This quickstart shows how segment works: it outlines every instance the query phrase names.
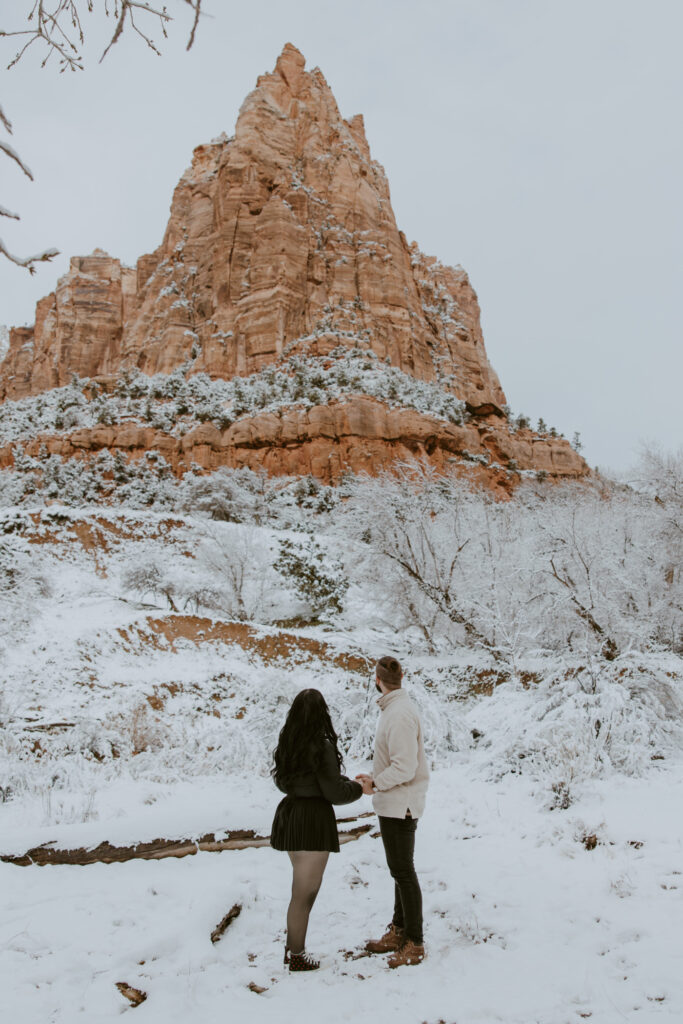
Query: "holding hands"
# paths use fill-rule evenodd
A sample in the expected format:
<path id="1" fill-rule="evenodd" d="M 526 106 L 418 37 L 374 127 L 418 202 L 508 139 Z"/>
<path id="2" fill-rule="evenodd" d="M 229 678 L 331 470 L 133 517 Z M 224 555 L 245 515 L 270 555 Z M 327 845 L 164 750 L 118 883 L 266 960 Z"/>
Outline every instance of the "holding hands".
<path id="1" fill-rule="evenodd" d="M 363 773 L 356 775 L 355 779 L 361 783 L 364 796 L 365 795 L 372 795 L 373 791 L 373 781 L 371 776 Z"/>

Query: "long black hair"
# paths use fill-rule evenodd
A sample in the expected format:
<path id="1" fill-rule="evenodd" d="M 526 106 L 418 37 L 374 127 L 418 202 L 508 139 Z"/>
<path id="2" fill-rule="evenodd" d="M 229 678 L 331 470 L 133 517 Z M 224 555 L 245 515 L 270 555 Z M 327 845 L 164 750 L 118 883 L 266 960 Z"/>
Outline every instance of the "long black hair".
<path id="1" fill-rule="evenodd" d="M 326 702 L 320 690 L 309 688 L 299 692 L 294 699 L 280 733 L 277 746 L 273 753 L 274 764 L 270 772 L 278 784 L 285 785 L 296 776 L 316 770 L 319 765 L 325 741 L 332 742 L 340 770 L 343 766 L 343 760 L 338 748 L 338 738 L 333 726 Z"/>

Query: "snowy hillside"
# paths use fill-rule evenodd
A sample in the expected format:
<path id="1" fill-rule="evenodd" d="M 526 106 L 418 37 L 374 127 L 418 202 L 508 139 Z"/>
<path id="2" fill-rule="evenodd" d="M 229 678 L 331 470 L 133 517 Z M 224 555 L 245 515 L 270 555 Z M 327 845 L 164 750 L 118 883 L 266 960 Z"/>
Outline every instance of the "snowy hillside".
<path id="1" fill-rule="evenodd" d="M 530 487 L 505 504 L 414 467 L 404 477 L 348 481 L 340 492 L 304 481 L 271 483 L 248 472 L 190 479 L 183 485 L 100 476 L 120 505 L 77 505 L 77 474 L 48 482 L 75 504 L 30 506 L 25 472 L 23 502 L 0 513 L 2 652 L 0 849 L 2 970 L 10 979 L 8 1011 L 14 1021 L 108 1021 L 133 1007 L 124 991 L 145 992 L 138 1019 L 168 1022 L 238 1013 L 257 1021 L 293 1020 L 370 1021 L 379 1005 L 398 1022 L 464 1022 L 680 1021 L 683 1007 L 676 960 L 681 848 L 677 819 L 683 783 L 682 682 L 676 489 L 659 483 L 653 494 L 605 484 L 599 489 Z M 392 888 L 368 798 L 339 810 L 342 851 L 332 858 L 309 929 L 309 947 L 324 958 L 319 975 L 290 978 L 281 965 L 290 862 L 266 843 L 279 794 L 269 778 L 270 755 L 293 695 L 306 685 L 321 688 L 330 706 L 350 776 L 368 767 L 377 715 L 371 678 L 374 659 L 389 650 L 401 659 L 424 721 L 432 777 L 426 813 L 418 828 L 416 860 L 424 891 L 428 959 L 422 967 L 390 972 L 382 959 L 360 955 L 363 943 L 389 920 Z M 242 910 L 215 944 L 210 933 L 233 905 Z"/>

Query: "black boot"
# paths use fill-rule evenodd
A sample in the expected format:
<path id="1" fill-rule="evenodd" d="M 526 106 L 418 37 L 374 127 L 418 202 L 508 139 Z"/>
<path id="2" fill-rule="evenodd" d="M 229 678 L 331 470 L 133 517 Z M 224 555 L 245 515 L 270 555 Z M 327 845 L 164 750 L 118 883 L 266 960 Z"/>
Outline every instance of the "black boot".
<path id="1" fill-rule="evenodd" d="M 316 960 L 308 952 L 304 951 L 300 953 L 291 952 L 289 955 L 289 972 L 300 971 L 310 971 L 319 969 L 320 965 L 320 961 Z"/>

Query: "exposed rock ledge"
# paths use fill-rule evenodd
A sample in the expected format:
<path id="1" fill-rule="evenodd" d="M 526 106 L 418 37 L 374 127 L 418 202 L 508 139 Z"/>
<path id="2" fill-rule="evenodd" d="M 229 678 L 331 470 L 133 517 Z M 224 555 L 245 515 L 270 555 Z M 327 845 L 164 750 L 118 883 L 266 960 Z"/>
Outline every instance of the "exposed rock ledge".
<path id="1" fill-rule="evenodd" d="M 201 425 L 179 438 L 136 423 L 78 429 L 68 434 L 39 436 L 21 445 L 26 454 L 37 457 L 42 450 L 65 457 L 88 457 L 106 449 L 137 459 L 154 450 L 163 456 L 179 476 L 195 464 L 207 472 L 222 467 L 264 469 L 278 475 L 313 475 L 325 482 L 337 483 L 345 471 L 377 473 L 392 466 L 396 461 L 425 456 L 438 470 L 457 464 L 489 486 L 510 490 L 509 468 L 543 470 L 551 477 L 578 477 L 588 472 L 585 462 L 564 439 L 539 437 L 530 431 L 509 432 L 506 422 L 495 416 L 458 426 L 406 409 L 391 409 L 375 398 L 361 397 L 306 409 L 293 408 L 243 419 L 222 430 L 209 422 Z M 0 468 L 14 464 L 12 446 L 0 449 Z"/>

